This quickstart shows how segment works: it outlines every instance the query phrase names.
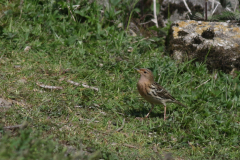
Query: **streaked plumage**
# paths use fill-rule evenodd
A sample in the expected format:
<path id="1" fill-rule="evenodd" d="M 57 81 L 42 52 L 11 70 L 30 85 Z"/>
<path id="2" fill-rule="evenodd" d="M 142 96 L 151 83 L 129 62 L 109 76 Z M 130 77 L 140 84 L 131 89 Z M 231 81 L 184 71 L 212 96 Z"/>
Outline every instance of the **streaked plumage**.
<path id="1" fill-rule="evenodd" d="M 152 104 L 152 108 L 146 116 L 147 118 L 154 107 L 154 104 L 163 104 L 164 106 L 164 121 L 166 118 L 166 103 L 175 103 L 185 107 L 187 107 L 178 101 L 172 96 L 160 85 L 154 81 L 154 77 L 152 72 L 148 69 L 142 68 L 140 69 L 136 69 L 141 75 L 141 76 L 137 84 L 137 87 L 139 92 L 142 97 Z"/>

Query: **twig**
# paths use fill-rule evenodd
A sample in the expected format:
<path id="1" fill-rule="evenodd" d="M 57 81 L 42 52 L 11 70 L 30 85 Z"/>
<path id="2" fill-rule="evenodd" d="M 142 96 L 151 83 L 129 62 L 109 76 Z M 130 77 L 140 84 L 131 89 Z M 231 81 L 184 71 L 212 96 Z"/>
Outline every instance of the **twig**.
<path id="1" fill-rule="evenodd" d="M 124 114 L 119 112 L 115 112 L 117 113 L 124 116 Z"/>
<path id="2" fill-rule="evenodd" d="M 21 128 L 25 128 L 27 126 L 27 122 L 24 122 L 23 124 L 12 126 L 5 126 L 4 129 L 10 129 Z"/>
<path id="3" fill-rule="evenodd" d="M 142 23 L 139 24 L 142 25 L 152 22 L 152 20 L 150 20 L 150 21 Z"/>
<path id="4" fill-rule="evenodd" d="M 156 11 L 156 0 L 153 0 L 153 3 L 154 7 L 153 5 L 154 9 L 154 19 L 151 20 L 156 24 L 157 29 L 158 27 L 158 25 Z"/>
<path id="5" fill-rule="evenodd" d="M 138 147 L 132 145 L 126 144 L 122 144 L 125 146 L 130 148 L 134 148 L 137 149 Z"/>
<path id="6" fill-rule="evenodd" d="M 124 126 L 125 122 L 125 117 L 122 122 L 122 126 L 116 130 L 118 132 L 122 130 Z"/>
<path id="7" fill-rule="evenodd" d="M 208 80 L 201 84 L 194 89 L 196 89 L 205 84 L 209 81 L 211 80 L 209 78 Z"/>
<path id="8" fill-rule="evenodd" d="M 70 8 L 69 5 L 71 5 L 70 0 L 66 0 L 68 1 L 66 2 L 70 4 L 66 6 L 68 7 L 68 8 L 74 21 L 76 21 Z"/>
<path id="9" fill-rule="evenodd" d="M 217 8 L 219 4 L 217 4 L 217 5 L 213 11 L 212 14 L 213 15 Z"/>
<path id="10" fill-rule="evenodd" d="M 24 125 L 20 124 L 22 125 L 9 126 L 4 127 L 4 129 L 11 129 L 20 128 Z"/>
<path id="11" fill-rule="evenodd" d="M 0 104 L 0 108 L 11 108 L 11 106 L 4 106 Z"/>
<path id="12" fill-rule="evenodd" d="M 69 6 L 67 5 L 68 8 L 74 21 L 76 22 L 76 21 L 71 10 Z"/>
<path id="13" fill-rule="evenodd" d="M 216 73 L 213 77 L 214 80 L 216 80 L 218 76 L 218 73 Z"/>
<path id="14" fill-rule="evenodd" d="M 234 12 L 230 9 L 232 8 L 226 7 L 226 11 L 227 10 L 231 12 Z"/>
<path id="15" fill-rule="evenodd" d="M 63 89 L 63 87 L 59 86 L 53 86 L 45 85 L 38 83 L 36 83 L 37 85 L 43 88 L 50 89 L 58 90 L 59 89 Z"/>
<path id="16" fill-rule="evenodd" d="M 211 11 L 212 11 L 211 16 L 213 16 L 213 15 L 214 11 L 213 13 L 215 0 L 210 0 L 212 4 Z"/>
<path id="17" fill-rule="evenodd" d="M 80 5 L 73 5 L 74 10 L 78 9 L 79 7 L 80 9 Z"/>
<path id="18" fill-rule="evenodd" d="M 147 38 L 144 38 L 138 41 L 134 41 L 133 43 L 135 43 L 148 39 L 150 37 L 145 37 Z"/>
<path id="19" fill-rule="evenodd" d="M 99 91 L 99 89 L 95 87 L 89 86 L 87 84 L 81 83 L 83 84 L 79 83 L 69 80 L 67 80 L 68 83 L 78 86 L 82 85 L 83 87 L 96 90 L 97 91 Z"/>
<path id="20" fill-rule="evenodd" d="M 205 0 L 205 20 L 206 22 L 208 17 L 207 14 L 207 4 L 208 0 Z"/>
<path id="21" fill-rule="evenodd" d="M 140 19 L 140 21 L 146 19 L 147 15 L 148 16 L 154 17 L 153 16 L 152 14 L 147 14 L 143 15 Z M 139 13 L 139 15 L 140 15 L 140 14 Z"/>
<path id="22" fill-rule="evenodd" d="M 67 80 L 68 83 L 78 86 L 80 86 L 80 83 L 75 82 L 70 80 Z"/>
<path id="23" fill-rule="evenodd" d="M 21 0 L 20 3 L 19 7 L 20 9 L 20 13 L 19 20 L 21 18 L 22 12 L 22 8 L 24 1 L 25 0 Z"/>
<path id="24" fill-rule="evenodd" d="M 235 13 L 237 6 L 240 6 L 236 4 L 239 2 L 237 1 L 239 0 L 235 0 L 235 4 L 234 11 Z"/>
<path id="25" fill-rule="evenodd" d="M 186 0 L 183 0 L 185 6 L 190 14 L 192 15 L 191 11 L 188 6 L 186 2 Z"/>
<path id="26" fill-rule="evenodd" d="M 215 0 L 212 0 L 212 8 L 211 8 L 213 12 L 214 5 L 215 1 Z M 213 13 L 212 11 L 212 16 L 213 14 Z"/>

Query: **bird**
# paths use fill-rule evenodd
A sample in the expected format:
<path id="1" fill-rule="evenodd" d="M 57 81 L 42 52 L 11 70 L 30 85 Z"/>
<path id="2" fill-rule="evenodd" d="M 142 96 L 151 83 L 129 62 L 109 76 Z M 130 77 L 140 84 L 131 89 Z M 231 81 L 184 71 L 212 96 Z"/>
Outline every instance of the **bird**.
<path id="1" fill-rule="evenodd" d="M 165 89 L 159 84 L 158 83 L 154 81 L 154 76 L 151 70 L 144 68 L 139 69 L 135 68 L 138 73 L 140 73 L 141 76 L 137 84 L 137 88 L 141 96 L 146 100 L 151 103 L 152 107 L 151 109 L 146 116 L 147 119 L 149 115 L 153 109 L 155 104 L 160 104 L 164 105 L 164 122 L 166 119 L 166 103 L 175 103 L 184 107 L 188 107 L 187 106 L 178 101 Z"/>

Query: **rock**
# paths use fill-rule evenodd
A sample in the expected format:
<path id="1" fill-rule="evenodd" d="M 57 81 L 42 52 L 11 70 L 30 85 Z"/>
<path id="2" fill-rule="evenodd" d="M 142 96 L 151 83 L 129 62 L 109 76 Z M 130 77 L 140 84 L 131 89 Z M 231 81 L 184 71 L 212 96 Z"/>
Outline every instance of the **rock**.
<path id="1" fill-rule="evenodd" d="M 21 69 L 22 66 L 20 65 L 14 65 L 14 68 L 19 69 Z"/>
<path id="2" fill-rule="evenodd" d="M 28 52 L 31 48 L 30 46 L 26 46 L 24 50 L 24 52 Z"/>
<path id="3" fill-rule="evenodd" d="M 8 101 L 2 98 L 0 98 L 0 109 L 1 107 L 6 108 L 10 108 L 12 106 L 12 102 L 10 101 Z"/>
<path id="4" fill-rule="evenodd" d="M 185 21 L 177 21 L 172 24 L 170 33 L 169 38 L 169 45 L 167 48 L 169 52 L 176 60 L 181 61 L 188 59 L 195 59 L 195 61 L 206 62 L 209 69 L 220 69 L 226 72 L 230 72 L 233 68 L 240 69 L 240 27 L 236 23 L 218 22 L 205 22 L 199 21 L 187 20 Z"/>
<path id="5" fill-rule="evenodd" d="M 24 84 L 28 81 L 27 80 L 26 78 L 22 78 L 17 81 L 19 84 Z"/>

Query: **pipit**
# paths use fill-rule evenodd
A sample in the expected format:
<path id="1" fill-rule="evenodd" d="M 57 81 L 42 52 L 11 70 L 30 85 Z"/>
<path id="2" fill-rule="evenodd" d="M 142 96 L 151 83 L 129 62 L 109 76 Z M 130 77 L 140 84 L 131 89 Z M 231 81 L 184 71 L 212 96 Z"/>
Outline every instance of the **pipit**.
<path id="1" fill-rule="evenodd" d="M 154 108 L 154 104 L 160 104 L 164 105 L 164 122 L 166 119 L 166 103 L 175 103 L 185 107 L 187 107 L 178 101 L 172 96 L 160 85 L 154 81 L 154 77 L 152 72 L 148 69 L 143 68 L 139 69 L 135 69 L 140 73 L 141 76 L 137 84 L 137 87 L 139 92 L 141 96 L 149 102 L 151 103 L 152 107 L 148 114 L 146 115 L 146 119 Z"/>

